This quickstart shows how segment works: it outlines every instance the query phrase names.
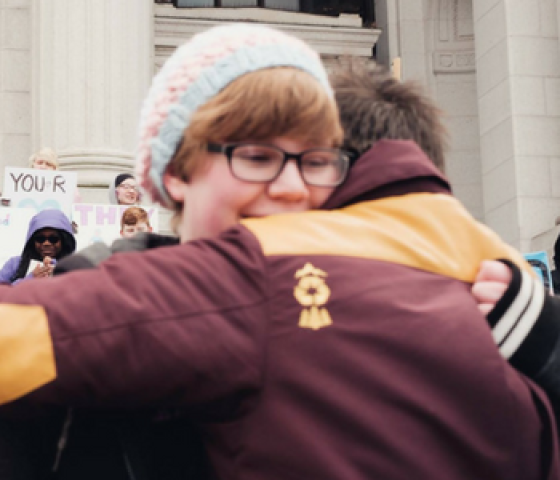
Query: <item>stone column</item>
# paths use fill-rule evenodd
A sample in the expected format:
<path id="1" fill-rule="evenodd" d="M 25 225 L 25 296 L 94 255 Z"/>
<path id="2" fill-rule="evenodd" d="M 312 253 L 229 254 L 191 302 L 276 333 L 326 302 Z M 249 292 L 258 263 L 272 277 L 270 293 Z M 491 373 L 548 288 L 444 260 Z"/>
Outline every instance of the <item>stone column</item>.
<path id="1" fill-rule="evenodd" d="M 101 198 L 99 188 L 105 187 L 117 173 L 131 170 L 136 142 L 136 131 L 142 99 L 145 95 L 153 73 L 153 0 L 37 0 L 32 2 L 32 142 L 34 149 L 43 146 L 54 147 L 60 155 L 62 168 L 78 172 L 79 185 L 85 188 L 87 201 L 106 201 L 105 193 Z"/>
<path id="2" fill-rule="evenodd" d="M 486 223 L 510 243 L 525 252 L 533 249 L 532 239 L 553 228 L 560 211 L 560 93 L 560 55 L 558 37 L 557 0 L 530 2 L 523 0 L 473 0 L 474 14 L 478 103 L 480 119 L 481 152 L 485 216 Z"/>

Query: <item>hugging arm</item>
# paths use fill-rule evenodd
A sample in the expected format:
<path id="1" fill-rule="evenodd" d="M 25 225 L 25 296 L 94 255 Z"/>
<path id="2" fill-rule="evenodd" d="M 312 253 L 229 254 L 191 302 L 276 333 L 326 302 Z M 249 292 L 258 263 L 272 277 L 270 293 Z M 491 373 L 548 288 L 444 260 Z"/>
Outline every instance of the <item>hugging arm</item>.
<path id="1" fill-rule="evenodd" d="M 541 282 L 520 269 L 509 261 L 503 260 L 501 265 L 496 262 L 489 262 L 483 266 L 473 287 L 473 294 L 479 303 L 482 311 L 488 310 L 487 319 L 492 329 L 492 333 L 501 353 L 514 367 L 544 389 L 550 400 L 556 415 L 560 415 L 560 297 L 552 296 L 546 292 Z M 499 298 L 500 292 L 500 283 L 504 294 Z M 504 275 L 504 266 L 510 271 Z M 509 284 L 504 282 L 510 277 Z"/>

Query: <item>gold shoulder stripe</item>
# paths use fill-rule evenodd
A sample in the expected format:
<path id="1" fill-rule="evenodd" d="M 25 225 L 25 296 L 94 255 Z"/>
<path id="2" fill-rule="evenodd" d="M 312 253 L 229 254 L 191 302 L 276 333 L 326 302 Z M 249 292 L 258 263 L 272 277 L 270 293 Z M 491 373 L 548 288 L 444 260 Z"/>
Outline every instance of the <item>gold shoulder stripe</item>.
<path id="1" fill-rule="evenodd" d="M 0 405 L 16 399 L 55 379 L 56 371 L 54 353 L 45 310 L 39 306 L 27 306 L 7 304 L 0 304 Z"/>
<path id="2" fill-rule="evenodd" d="M 473 282 L 482 259 L 508 258 L 533 275 L 533 270 L 516 250 L 506 244 L 493 232 L 473 218 L 454 197 L 442 194 L 421 193 L 387 198 L 365 202 L 330 212 L 314 211 L 302 213 L 277 215 L 261 219 L 249 219 L 242 222 L 258 239 L 266 255 L 322 255 L 347 256 L 388 261 L 451 277 L 468 282 Z"/>

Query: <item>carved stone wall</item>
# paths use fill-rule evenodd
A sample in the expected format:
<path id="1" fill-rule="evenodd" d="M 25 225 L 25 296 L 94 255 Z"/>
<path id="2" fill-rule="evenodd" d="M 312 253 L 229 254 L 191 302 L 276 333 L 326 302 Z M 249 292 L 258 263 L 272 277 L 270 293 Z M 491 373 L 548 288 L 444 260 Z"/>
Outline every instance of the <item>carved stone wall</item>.
<path id="1" fill-rule="evenodd" d="M 437 8 L 438 18 L 436 24 L 436 37 L 434 57 L 434 73 L 469 72 L 475 72 L 474 30 L 472 12 L 472 0 L 437 0 L 438 4 Z"/>
<path id="2" fill-rule="evenodd" d="M 473 216 L 484 221 L 483 187 L 481 163 L 477 88 L 475 67 L 474 30 L 472 0 L 431 0 L 428 10 L 432 15 L 428 23 L 431 27 L 432 63 L 431 87 L 438 104 L 444 110 L 444 120 L 450 134 L 450 146 L 446 159 L 446 173 L 450 180 L 455 194 L 465 205 Z"/>
<path id="3" fill-rule="evenodd" d="M 198 32 L 215 25 L 233 21 L 255 21 L 278 28 L 303 39 L 318 51 L 325 60 L 327 68 L 340 56 L 350 56 L 370 59 L 380 31 L 375 29 L 363 28 L 359 15 L 344 15 L 334 18 L 307 14 L 268 10 L 256 8 L 233 9 L 221 8 L 175 9 L 169 5 L 155 5 L 155 70 L 159 69 L 176 47 Z"/>

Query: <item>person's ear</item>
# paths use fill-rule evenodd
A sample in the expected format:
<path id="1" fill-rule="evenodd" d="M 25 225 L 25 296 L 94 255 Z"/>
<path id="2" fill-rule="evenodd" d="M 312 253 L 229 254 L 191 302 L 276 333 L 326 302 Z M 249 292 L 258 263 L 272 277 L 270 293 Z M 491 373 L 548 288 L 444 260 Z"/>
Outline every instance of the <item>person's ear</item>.
<path id="1" fill-rule="evenodd" d="M 184 203 L 185 192 L 185 188 L 186 184 L 183 180 L 178 177 L 173 175 L 169 171 L 165 171 L 163 178 L 163 184 L 170 198 L 176 202 L 180 203 Z"/>
<path id="2" fill-rule="evenodd" d="M 121 228 L 120 233 L 121 237 L 123 237 L 123 231 Z"/>
<path id="3" fill-rule="evenodd" d="M 149 225 L 148 232 L 150 232 L 150 234 L 153 230 L 154 229 L 150 226 Z"/>

